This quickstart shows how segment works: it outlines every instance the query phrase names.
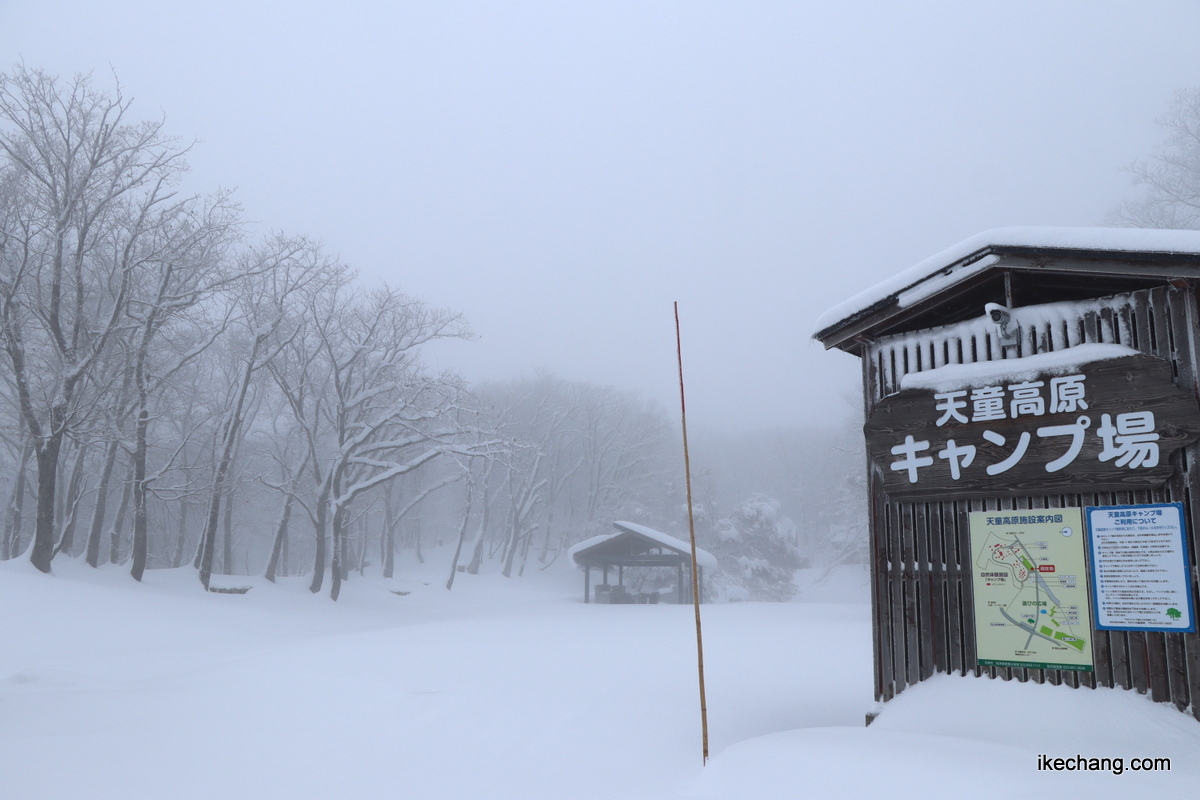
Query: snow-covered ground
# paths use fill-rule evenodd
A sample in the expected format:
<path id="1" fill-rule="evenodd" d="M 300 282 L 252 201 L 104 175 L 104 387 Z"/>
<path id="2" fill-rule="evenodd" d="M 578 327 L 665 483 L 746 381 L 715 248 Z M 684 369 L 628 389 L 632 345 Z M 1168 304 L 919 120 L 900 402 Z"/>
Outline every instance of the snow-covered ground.
<path id="1" fill-rule="evenodd" d="M 56 561 L 54 577 L 39 575 L 21 561 L 0 566 L 0 798 L 523 798 L 796 798 L 1018 796 L 1084 789 L 1094 797 L 1146 797 L 1158 791 L 1200 792 L 1200 723 L 1135 695 L 945 677 L 911 689 L 889 705 L 869 729 L 861 723 L 871 704 L 869 617 L 859 571 L 800 575 L 799 602 L 711 605 L 703 608 L 712 761 L 701 769 L 691 607 L 582 605 L 579 574 L 563 565 L 519 579 L 460 575 L 452 593 L 442 587 L 444 558 L 436 554 L 395 581 L 351 579 L 336 605 L 291 578 L 274 587 L 252 579 L 230 581 L 255 586 L 247 595 L 203 594 L 190 571 L 154 571 L 138 586 L 123 573 Z M 1050 773 L 1036 769 L 1039 755 L 1172 758 L 1170 773 Z"/>

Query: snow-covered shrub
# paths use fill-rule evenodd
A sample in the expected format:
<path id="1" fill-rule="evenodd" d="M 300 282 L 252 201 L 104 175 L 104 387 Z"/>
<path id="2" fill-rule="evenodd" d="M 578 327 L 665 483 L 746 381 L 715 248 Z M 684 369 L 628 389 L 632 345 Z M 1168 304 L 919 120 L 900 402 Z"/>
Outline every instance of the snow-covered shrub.
<path id="1" fill-rule="evenodd" d="M 704 536 L 702 545 L 716 556 L 721 566 L 720 573 L 706 577 L 710 594 L 714 599 L 783 601 L 792 597 L 797 589 L 793 581 L 795 570 L 808 565 L 796 545 L 796 527 L 792 520 L 780 513 L 780 502 L 757 493 L 743 502 L 729 514 L 718 518 Z"/>

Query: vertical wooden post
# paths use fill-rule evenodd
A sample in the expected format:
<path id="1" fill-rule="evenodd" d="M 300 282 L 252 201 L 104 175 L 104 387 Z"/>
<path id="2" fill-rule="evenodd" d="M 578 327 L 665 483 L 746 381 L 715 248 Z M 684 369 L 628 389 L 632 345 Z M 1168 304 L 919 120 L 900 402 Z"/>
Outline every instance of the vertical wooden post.
<path id="1" fill-rule="evenodd" d="M 696 627 L 698 674 L 701 716 L 703 763 L 707 763 L 708 753 L 708 739 L 707 716 L 703 661 L 703 653 L 698 581 L 697 551 L 694 524 L 694 519 L 686 422 L 686 408 L 684 388 L 678 304 L 676 301 L 674 308 L 677 345 L 677 356 L 680 386 L 682 435 L 685 466 L 685 480 L 691 551 L 691 564 L 692 594 Z"/>
<path id="2" fill-rule="evenodd" d="M 585 604 L 590 602 L 590 564 L 585 566 Z"/>

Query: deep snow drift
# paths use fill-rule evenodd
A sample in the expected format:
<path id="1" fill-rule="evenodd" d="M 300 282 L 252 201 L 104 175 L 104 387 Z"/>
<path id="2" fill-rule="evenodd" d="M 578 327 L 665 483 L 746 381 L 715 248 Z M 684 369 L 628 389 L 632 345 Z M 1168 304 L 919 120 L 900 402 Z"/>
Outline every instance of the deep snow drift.
<path id="1" fill-rule="evenodd" d="M 803 574 L 799 602 L 704 606 L 712 762 L 701 770 L 691 607 L 582 605 L 579 575 L 563 563 L 520 579 L 460 575 L 452 593 L 443 588 L 445 559 L 436 551 L 427 564 L 394 581 L 351 579 L 338 603 L 310 594 L 298 578 L 273 586 L 250 579 L 231 581 L 255 586 L 247 595 L 202 594 L 191 571 L 154 571 L 138 586 L 122 572 L 55 561 L 55 576 L 42 576 L 20 561 L 0 566 L 0 796 L 7 798 L 671 798 L 862 797 L 886 789 L 891 797 L 948 797 L 985 788 L 995 798 L 1083 788 L 1099 797 L 1136 797 L 1152 791 L 1200 792 L 1200 723 L 1139 696 L 948 677 L 913 688 L 892 703 L 869 729 L 861 723 L 871 704 L 870 626 L 860 573 L 844 572 L 819 585 Z M 1170 757 L 1171 773 L 1038 773 L 1037 754 L 1072 755 Z"/>

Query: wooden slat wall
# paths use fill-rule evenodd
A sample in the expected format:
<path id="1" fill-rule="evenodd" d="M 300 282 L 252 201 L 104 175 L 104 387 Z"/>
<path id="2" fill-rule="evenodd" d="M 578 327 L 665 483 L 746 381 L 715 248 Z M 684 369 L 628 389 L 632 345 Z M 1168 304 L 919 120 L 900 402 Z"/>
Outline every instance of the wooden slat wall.
<path id="1" fill-rule="evenodd" d="M 1200 549 L 1200 504 L 1191 502 L 1200 492 L 1200 445 L 1193 444 L 1172 456 L 1176 471 L 1165 487 L 1150 490 L 1022 497 L 910 502 L 892 502 L 883 491 L 880 465 L 869 465 L 873 622 L 876 698 L 883 701 L 940 671 L 1056 684 L 1119 687 L 1136 690 L 1200 718 L 1200 635 L 1094 631 L 1095 672 L 982 667 L 976 662 L 967 512 L 1159 502 L 1184 502 L 1187 513 L 1193 592 L 1198 592 L 1197 554 Z M 1194 288 L 1184 284 L 1072 304 L 1065 303 L 1016 309 L 1014 315 L 1022 327 L 1022 343 L 1012 358 L 1063 349 L 1089 342 L 1118 343 L 1170 360 L 1179 385 L 1200 395 L 1200 320 Z M 880 339 L 867 346 L 862 363 L 867 414 L 881 398 L 899 390 L 902 376 L 950 364 L 1002 359 L 991 324 L 974 320 L 941 328 Z"/>

